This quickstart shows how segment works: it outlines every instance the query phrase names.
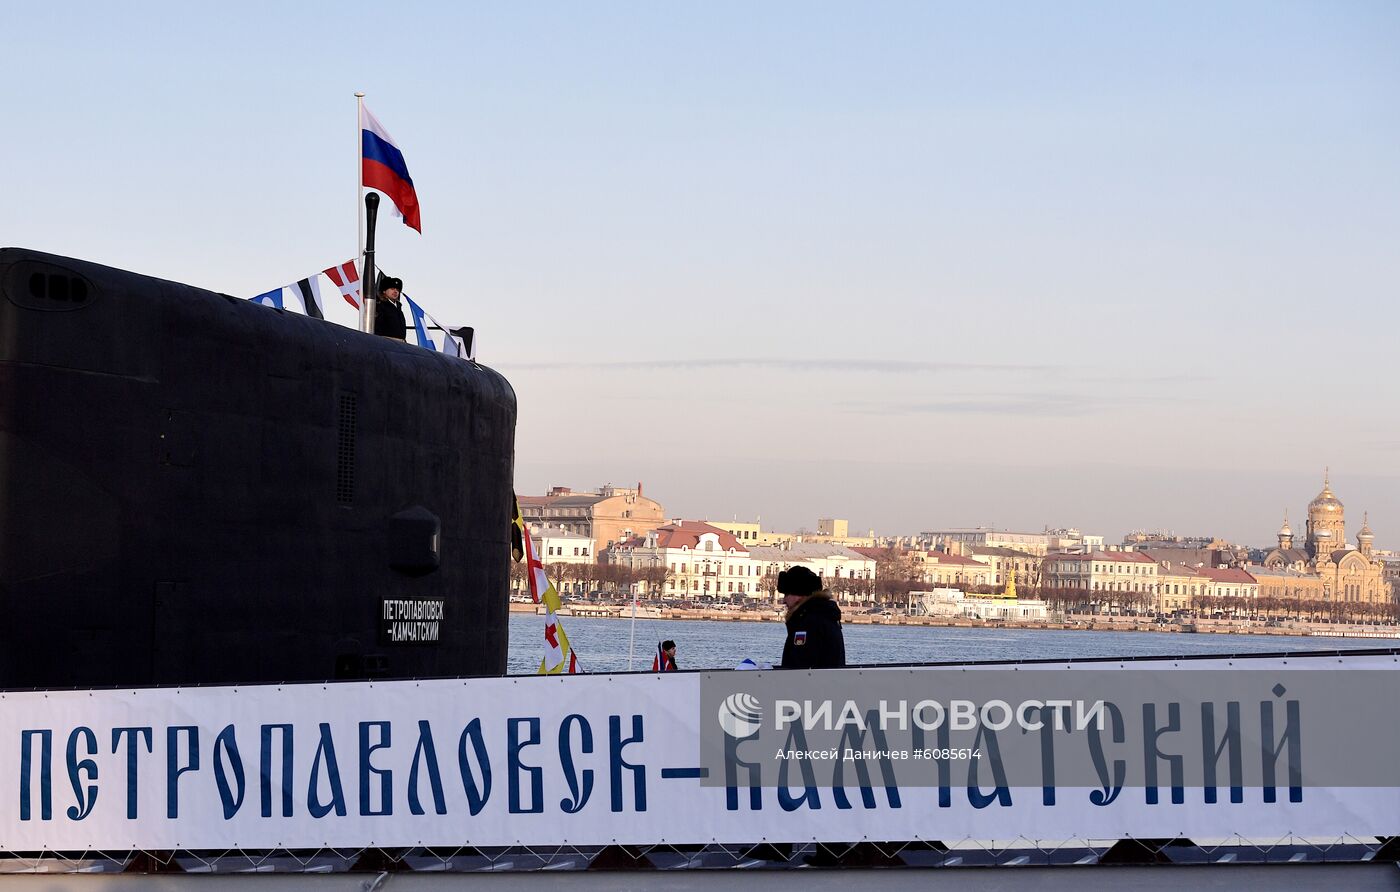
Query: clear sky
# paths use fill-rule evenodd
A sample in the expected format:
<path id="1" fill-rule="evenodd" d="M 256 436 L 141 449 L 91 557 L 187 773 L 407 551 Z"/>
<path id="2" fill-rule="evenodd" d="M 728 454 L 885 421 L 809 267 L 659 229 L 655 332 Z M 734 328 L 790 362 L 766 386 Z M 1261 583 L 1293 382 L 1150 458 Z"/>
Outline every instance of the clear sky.
<path id="1" fill-rule="evenodd" d="M 1287 507 L 1297 526 L 1327 464 L 1350 516 L 1369 508 L 1380 546 L 1400 546 L 1400 355 L 1400 2 L 733 3 L 0 3 L 6 46 L 0 57 L 0 242 L 53 251 L 246 296 L 293 281 L 354 253 L 357 89 L 402 148 L 422 199 L 423 236 L 385 220 L 379 258 L 439 320 L 477 326 L 480 359 L 507 374 L 518 392 L 517 490 L 641 481 L 672 515 L 754 518 L 787 529 L 833 515 L 885 534 L 956 525 L 1073 525 L 1114 537 L 1136 526 L 1268 542 Z"/>

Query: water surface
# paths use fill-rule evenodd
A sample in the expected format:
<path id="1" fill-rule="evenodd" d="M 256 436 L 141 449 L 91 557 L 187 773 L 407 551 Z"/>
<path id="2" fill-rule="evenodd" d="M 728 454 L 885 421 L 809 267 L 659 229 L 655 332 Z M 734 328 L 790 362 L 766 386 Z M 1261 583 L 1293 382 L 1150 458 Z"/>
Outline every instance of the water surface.
<path id="1" fill-rule="evenodd" d="M 1052 659 L 1127 656 L 1167 656 L 1400 647 L 1396 639 L 1312 638 L 1299 636 L 967 628 L 954 627 L 846 625 L 844 631 L 848 662 L 853 664 L 1014 659 Z M 669 637 L 678 643 L 677 661 L 683 669 L 730 668 L 745 658 L 771 663 L 779 661 L 784 639 L 784 625 L 772 622 L 637 619 L 633 669 L 649 670 L 656 643 Z M 622 671 L 628 669 L 629 620 L 565 617 L 562 621 L 585 669 L 591 672 Z M 509 673 L 514 674 L 536 672 L 543 653 L 543 617 L 529 614 L 510 615 Z"/>

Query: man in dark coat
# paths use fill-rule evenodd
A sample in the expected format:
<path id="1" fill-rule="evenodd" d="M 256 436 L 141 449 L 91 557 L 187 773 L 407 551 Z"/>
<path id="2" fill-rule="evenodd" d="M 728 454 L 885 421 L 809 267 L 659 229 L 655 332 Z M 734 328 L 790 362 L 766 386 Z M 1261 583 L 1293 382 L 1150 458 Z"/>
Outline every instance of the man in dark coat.
<path id="1" fill-rule="evenodd" d="M 821 587 L 821 578 L 806 567 L 796 566 L 779 573 L 777 590 L 785 596 L 787 634 L 780 669 L 799 669 L 841 668 L 845 666 L 845 654 L 840 609 L 834 601 Z"/>
<path id="2" fill-rule="evenodd" d="M 657 655 L 654 659 L 652 671 L 661 672 L 674 672 L 679 671 L 675 656 L 676 652 L 676 643 L 672 640 L 668 639 L 659 643 Z"/>
<path id="3" fill-rule="evenodd" d="M 377 305 L 375 310 L 374 333 L 381 336 L 403 341 L 406 335 L 406 325 L 400 301 L 403 284 L 401 279 L 389 277 L 381 280 Z"/>

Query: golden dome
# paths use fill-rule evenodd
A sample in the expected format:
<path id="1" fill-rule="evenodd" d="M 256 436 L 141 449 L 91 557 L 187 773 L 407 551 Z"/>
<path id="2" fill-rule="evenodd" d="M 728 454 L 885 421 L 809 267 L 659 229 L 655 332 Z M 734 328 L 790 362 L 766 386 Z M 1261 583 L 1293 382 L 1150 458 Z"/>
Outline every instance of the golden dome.
<path id="1" fill-rule="evenodd" d="M 1330 474 L 1325 474 L 1323 490 L 1309 504 L 1309 513 L 1340 513 L 1343 509 L 1343 505 L 1330 488 Z"/>

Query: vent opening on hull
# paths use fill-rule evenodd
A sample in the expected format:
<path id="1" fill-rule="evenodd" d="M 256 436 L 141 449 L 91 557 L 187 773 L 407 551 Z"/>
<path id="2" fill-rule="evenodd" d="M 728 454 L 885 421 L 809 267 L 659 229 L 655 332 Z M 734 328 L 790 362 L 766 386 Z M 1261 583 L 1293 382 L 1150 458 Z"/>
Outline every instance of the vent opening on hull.
<path id="1" fill-rule="evenodd" d="M 357 417 L 357 400 L 355 394 L 342 394 L 339 401 L 336 494 L 337 502 L 341 505 L 353 505 L 355 496 L 354 482 L 355 460 L 355 440 Z"/>

